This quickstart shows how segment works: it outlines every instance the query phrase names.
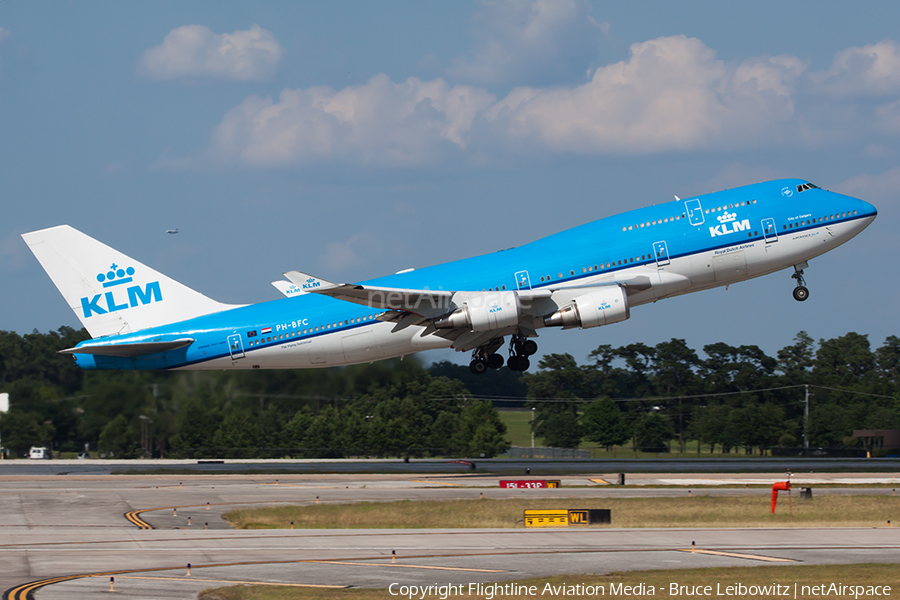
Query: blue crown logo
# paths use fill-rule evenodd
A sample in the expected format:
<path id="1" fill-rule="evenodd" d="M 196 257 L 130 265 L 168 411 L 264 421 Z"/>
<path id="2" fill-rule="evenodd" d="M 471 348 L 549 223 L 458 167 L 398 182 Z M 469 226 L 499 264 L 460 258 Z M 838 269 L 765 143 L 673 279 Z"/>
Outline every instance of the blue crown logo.
<path id="1" fill-rule="evenodd" d="M 133 267 L 122 268 L 114 263 L 109 266 L 109 271 L 105 273 L 100 273 L 96 276 L 98 281 L 102 283 L 103 288 L 107 288 L 132 282 L 135 271 Z"/>

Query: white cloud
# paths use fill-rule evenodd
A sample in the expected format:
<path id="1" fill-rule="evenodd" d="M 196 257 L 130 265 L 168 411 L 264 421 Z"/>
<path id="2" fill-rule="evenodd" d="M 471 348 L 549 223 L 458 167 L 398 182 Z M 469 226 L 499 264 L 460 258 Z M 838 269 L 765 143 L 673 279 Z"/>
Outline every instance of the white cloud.
<path id="1" fill-rule="evenodd" d="M 598 24 L 590 15 L 590 4 L 585 0 L 483 0 L 481 9 L 475 16 L 475 46 L 472 56 L 455 58 L 446 74 L 450 79 L 487 84 L 524 84 L 541 85 L 583 79 L 585 71 L 596 59 L 599 53 L 599 45 L 608 24 Z"/>
<path id="2" fill-rule="evenodd" d="M 213 134 L 213 151 L 219 157 L 261 166 L 334 160 L 380 165 L 406 166 L 430 163 L 450 150 L 468 150 L 472 153 L 495 151 L 531 152 L 549 148 L 555 151 L 586 153 L 646 153 L 716 147 L 745 148 L 764 141 L 769 144 L 795 113 L 795 83 L 806 67 L 798 58 L 789 56 L 755 58 L 733 65 L 726 64 L 699 40 L 678 36 L 632 45 L 630 59 L 598 69 L 588 83 L 564 88 L 517 88 L 499 102 L 486 90 L 468 86 L 451 86 L 441 79 L 428 82 L 413 78 L 395 84 L 383 73 L 363 84 L 336 91 L 330 88 L 284 89 L 277 100 L 252 96 L 227 113 Z"/>
<path id="3" fill-rule="evenodd" d="M 556 150 L 582 152 L 638 153 L 707 148 L 726 144 L 730 148 L 750 146 L 778 135 L 777 126 L 790 120 L 795 110 L 795 82 L 806 66 L 794 56 L 749 59 L 737 65 L 727 65 L 699 40 L 677 35 L 632 45 L 627 60 L 597 69 L 590 82 L 575 87 L 549 89 L 517 88 L 491 109 L 487 117 L 505 123 L 509 138 L 519 141 L 532 140 Z"/>
<path id="4" fill-rule="evenodd" d="M 864 96 L 880 96 L 900 93 L 900 43 L 887 39 L 880 42 L 860 47 L 850 47 L 836 54 L 830 69 L 813 74 L 811 78 L 823 91 L 834 95 L 855 97 Z"/>
<path id="5" fill-rule="evenodd" d="M 822 95 L 821 74 L 808 74 L 806 61 L 791 55 L 755 57 L 726 63 L 698 39 L 672 35 L 632 45 L 627 59 L 595 69 L 586 83 L 564 86 L 516 87 L 500 100 L 481 86 L 453 85 L 440 78 L 429 81 L 413 78 L 396 83 L 383 73 L 365 83 L 338 90 L 326 87 L 284 89 L 277 98 L 252 96 L 226 113 L 213 133 L 210 152 L 197 166 L 208 160 L 263 166 L 315 164 L 334 162 L 399 167 L 427 165 L 461 158 L 475 164 L 485 164 L 498 158 L 553 153 L 636 155 L 670 152 L 722 151 L 731 152 L 762 148 L 811 148 L 838 143 L 870 144 L 869 154 L 885 156 L 892 138 L 900 134 L 900 102 Z"/>
<path id="6" fill-rule="evenodd" d="M 276 165 L 323 160 L 339 160 L 377 165 L 415 165 L 429 162 L 447 151 L 466 147 L 473 121 L 478 114 L 494 102 L 495 97 L 485 91 L 465 86 L 451 86 L 440 79 L 425 83 L 413 77 L 402 83 L 394 83 L 382 73 L 361 86 L 351 86 L 339 91 L 324 87 L 283 90 L 277 100 L 252 96 L 227 113 L 213 133 L 213 151 L 217 156 L 257 165 Z"/>
<path id="7" fill-rule="evenodd" d="M 146 50 L 139 61 L 138 70 L 142 75 L 154 79 L 166 79 L 204 77 L 250 81 L 268 80 L 274 73 L 283 53 L 282 49 L 271 33 L 255 24 L 248 30 L 238 31 L 228 34 L 215 34 L 208 27 L 197 25 L 188 25 L 173 29 L 164 39 L 162 44 Z"/>

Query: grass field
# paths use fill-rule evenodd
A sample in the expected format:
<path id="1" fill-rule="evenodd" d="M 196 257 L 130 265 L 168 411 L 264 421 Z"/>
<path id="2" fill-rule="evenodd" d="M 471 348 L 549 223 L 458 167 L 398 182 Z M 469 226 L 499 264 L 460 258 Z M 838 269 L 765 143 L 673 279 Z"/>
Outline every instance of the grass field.
<path id="1" fill-rule="evenodd" d="M 645 586 L 637 589 L 649 592 L 653 586 L 653 595 L 637 593 L 629 596 L 633 598 L 654 597 L 690 597 L 685 593 L 671 595 L 671 584 L 690 586 L 711 586 L 709 595 L 722 598 L 747 597 L 751 594 L 725 594 L 728 586 L 787 586 L 790 598 L 853 597 L 853 594 L 840 596 L 808 593 L 813 589 L 803 589 L 834 583 L 857 586 L 892 586 L 887 595 L 879 597 L 900 598 L 900 588 L 897 565 L 861 564 L 850 565 L 774 566 L 660 570 L 613 573 L 606 575 L 574 575 L 546 578 L 538 578 L 516 581 L 516 586 L 535 586 L 537 594 L 493 596 L 502 600 L 539 597 L 548 598 L 562 596 L 559 586 L 572 586 L 577 585 L 602 587 L 606 597 L 619 586 Z M 398 598 L 386 589 L 358 589 L 336 590 L 271 586 L 238 586 L 206 590 L 200 593 L 200 600 L 384 600 Z M 784 597 L 778 594 L 752 594 L 753 600 L 764 600 Z M 461 597 L 472 598 L 487 598 L 487 596 L 474 594 L 469 596 L 464 593 Z M 425 595 L 426 599 L 439 599 L 440 595 Z M 453 600 L 461 596 L 449 596 Z"/>
<path id="2" fill-rule="evenodd" d="M 531 426 L 532 410 L 499 410 L 500 419 L 507 427 L 507 433 L 505 437 L 513 446 L 524 447 L 531 447 Z M 540 447 L 544 441 L 540 438 L 535 438 L 535 444 Z"/>
<path id="3" fill-rule="evenodd" d="M 505 437 L 513 446 L 531 448 L 531 409 L 499 409 L 500 420 L 507 426 L 507 433 Z M 578 447 L 583 450 L 589 450 L 592 458 L 657 458 L 660 454 L 635 451 L 629 442 L 624 445 L 615 447 L 609 450 L 592 442 L 583 441 Z M 705 458 L 733 458 L 737 459 L 745 456 L 758 458 L 759 455 L 745 455 L 741 449 L 735 449 L 726 455 L 720 452 L 710 453 L 709 445 L 701 445 L 698 455 L 696 441 L 686 441 L 686 452 L 680 453 L 675 451 L 663 454 L 664 458 L 695 458 L 699 456 Z M 544 446 L 544 440 L 539 437 L 535 437 L 535 446 L 540 447 Z M 672 441 L 672 450 L 677 450 L 677 441 Z"/>
<path id="4" fill-rule="evenodd" d="M 733 448 L 729 453 L 723 453 L 718 445 L 715 452 L 710 452 L 709 444 L 698 444 L 696 440 L 685 440 L 685 452 L 678 452 L 678 442 L 676 438 L 670 441 L 671 452 L 661 454 L 637 451 L 633 447 L 630 441 L 623 445 L 614 447 L 608 450 L 604 447 L 588 441 L 582 441 L 577 448 L 583 450 L 589 450 L 591 459 L 642 458 L 728 458 L 737 460 L 743 458 L 760 458 L 758 451 L 754 449 L 755 454 L 746 454 L 743 448 Z M 507 433 L 505 437 L 514 447 L 531 448 L 531 422 L 532 414 L 530 409 L 498 409 L 501 421 L 507 426 Z M 535 437 L 535 447 L 541 447 L 545 446 L 543 438 Z"/>
<path id="5" fill-rule="evenodd" d="M 233 510 L 222 516 L 238 529 L 289 528 L 292 521 L 297 529 L 412 528 L 508 528 L 519 526 L 525 509 L 580 509 L 603 508 L 612 510 L 612 527 L 637 528 L 670 527 L 765 527 L 769 526 L 802 527 L 885 527 L 888 520 L 900 525 L 900 496 L 820 496 L 811 501 L 800 502 L 795 497 L 791 503 L 782 493 L 774 516 L 770 511 L 770 495 L 762 491 L 755 494 L 725 497 L 703 496 L 666 498 L 533 499 L 371 502 L 272 507 Z M 793 509 L 793 521 L 789 515 L 790 505 Z"/>

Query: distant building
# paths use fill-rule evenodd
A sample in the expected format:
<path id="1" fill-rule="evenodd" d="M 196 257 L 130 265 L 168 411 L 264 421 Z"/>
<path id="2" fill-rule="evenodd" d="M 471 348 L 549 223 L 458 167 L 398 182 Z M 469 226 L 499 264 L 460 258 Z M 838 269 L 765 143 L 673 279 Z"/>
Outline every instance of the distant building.
<path id="1" fill-rule="evenodd" d="M 900 449 L 900 429 L 878 429 L 876 430 L 853 430 L 853 437 L 862 439 L 864 447 L 869 450 L 878 449 Z"/>

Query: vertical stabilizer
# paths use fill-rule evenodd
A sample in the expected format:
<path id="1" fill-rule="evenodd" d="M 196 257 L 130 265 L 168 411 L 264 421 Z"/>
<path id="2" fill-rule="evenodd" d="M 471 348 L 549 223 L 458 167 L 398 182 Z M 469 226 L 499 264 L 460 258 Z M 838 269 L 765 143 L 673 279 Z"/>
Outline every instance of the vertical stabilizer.
<path id="1" fill-rule="evenodd" d="M 215 301 L 179 283 L 67 225 L 63 225 L 21 235 L 83 325 L 93 338 L 136 331 L 225 310 L 233 307 Z"/>

